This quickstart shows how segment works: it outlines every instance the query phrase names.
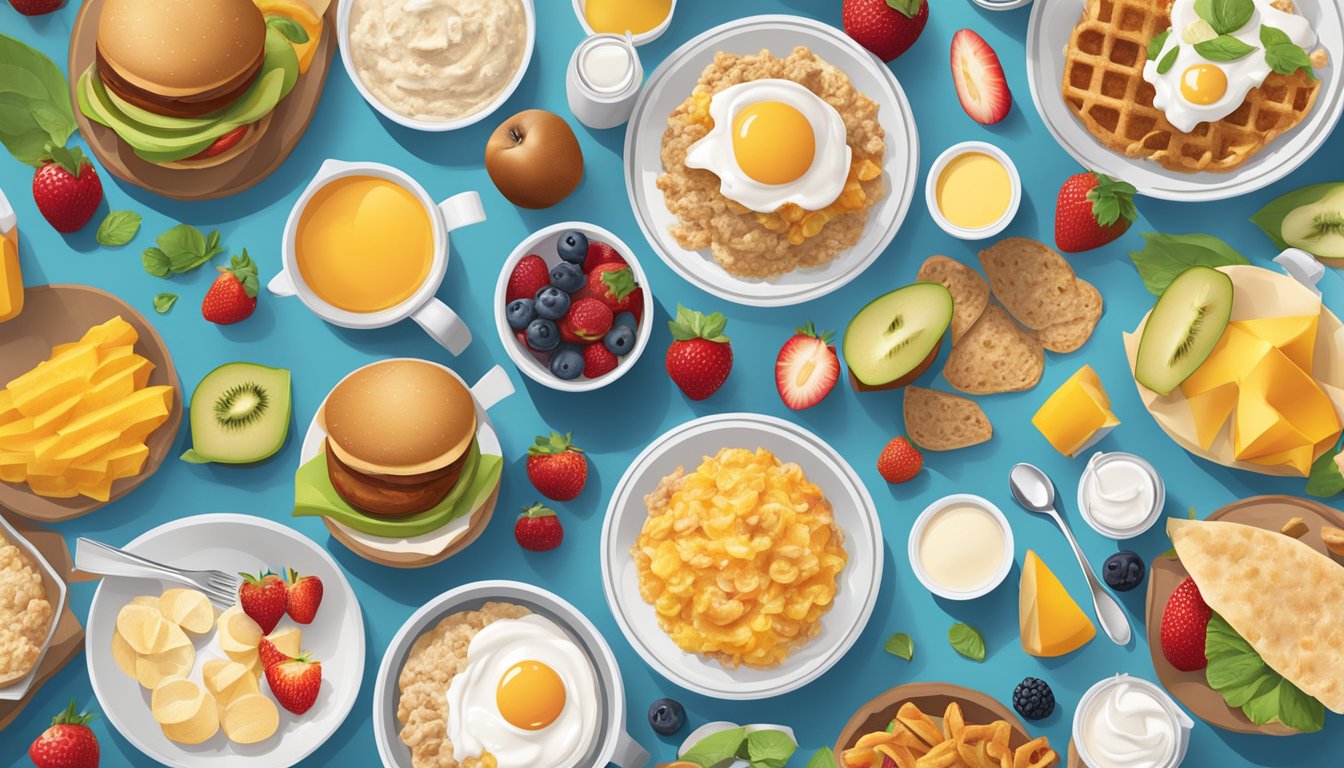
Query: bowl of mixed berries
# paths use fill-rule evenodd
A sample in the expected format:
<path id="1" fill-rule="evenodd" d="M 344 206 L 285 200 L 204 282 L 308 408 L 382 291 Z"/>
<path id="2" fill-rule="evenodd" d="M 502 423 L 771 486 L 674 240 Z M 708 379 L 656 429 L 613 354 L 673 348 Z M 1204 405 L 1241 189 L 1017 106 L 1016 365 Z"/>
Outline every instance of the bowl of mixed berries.
<path id="1" fill-rule="evenodd" d="M 539 230 L 522 242 L 507 258 L 496 286 L 497 326 L 503 346 L 515 365 L 529 378 L 559 391 L 579 392 L 597 389 L 618 379 L 638 360 L 650 337 L 653 306 L 645 274 L 630 248 L 611 232 L 585 222 L 564 222 Z"/>

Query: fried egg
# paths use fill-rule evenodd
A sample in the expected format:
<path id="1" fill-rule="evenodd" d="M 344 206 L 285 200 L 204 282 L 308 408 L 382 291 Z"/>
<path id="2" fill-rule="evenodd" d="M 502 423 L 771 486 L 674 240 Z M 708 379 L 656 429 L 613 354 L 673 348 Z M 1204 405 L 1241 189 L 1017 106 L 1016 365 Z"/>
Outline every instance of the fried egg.
<path id="1" fill-rule="evenodd" d="M 1221 35 L 1209 19 L 1202 18 L 1194 0 L 1175 0 L 1171 11 L 1172 27 L 1158 50 L 1152 50 L 1143 72 L 1144 79 L 1155 87 L 1154 104 L 1176 129 L 1189 134 L 1201 123 L 1219 121 L 1236 111 L 1244 102 L 1250 90 L 1262 85 L 1272 70 L 1266 56 L 1266 46 L 1261 31 L 1267 27 L 1284 32 L 1294 45 L 1309 51 L 1317 42 L 1309 20 L 1299 15 L 1278 10 L 1267 0 L 1252 0 L 1253 10 L 1248 20 L 1238 28 Z M 1211 59 L 1198 48 L 1227 48 L 1214 42 L 1219 37 L 1230 37 L 1253 49 L 1243 55 L 1227 61 L 1234 53 L 1215 54 Z"/>
<path id="2" fill-rule="evenodd" d="M 483 628 L 469 643 L 465 668 L 451 680 L 446 696 L 448 705 L 447 732 L 457 762 L 490 754 L 501 768 L 575 768 L 586 755 L 599 730 L 597 681 L 593 667 L 586 653 L 555 623 L 535 614 L 518 619 L 496 621 Z"/>
<path id="3" fill-rule="evenodd" d="M 753 211 L 770 214 L 789 202 L 809 211 L 821 210 L 836 200 L 844 189 L 853 154 L 846 142 L 846 131 L 842 117 L 834 107 L 800 84 L 784 79 L 764 79 L 737 84 L 712 95 L 709 111 L 714 124 L 709 133 L 690 147 L 685 162 L 688 167 L 712 171 L 719 177 L 721 194 Z"/>

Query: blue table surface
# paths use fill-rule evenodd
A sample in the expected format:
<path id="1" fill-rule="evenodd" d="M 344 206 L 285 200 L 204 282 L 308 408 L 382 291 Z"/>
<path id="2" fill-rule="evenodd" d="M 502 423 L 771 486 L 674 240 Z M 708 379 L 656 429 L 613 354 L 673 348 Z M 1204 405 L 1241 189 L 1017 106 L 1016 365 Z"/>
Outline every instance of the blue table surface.
<path id="1" fill-rule="evenodd" d="M 1119 546 L 1088 529 L 1072 505 L 1083 458 L 1069 460 L 1053 451 L 1028 420 L 1047 395 L 1085 362 L 1097 369 L 1123 422 L 1098 448 L 1139 452 L 1161 469 L 1168 480 L 1167 514 L 1208 513 L 1237 499 L 1265 493 L 1302 494 L 1304 482 L 1233 471 L 1193 458 L 1167 438 L 1143 409 L 1126 367 L 1121 338 L 1153 303 L 1127 256 L 1142 245 L 1140 231 L 1207 232 L 1221 236 L 1257 264 L 1268 264 L 1276 249 L 1247 218 L 1273 197 L 1301 186 L 1333 179 L 1344 161 L 1344 133 L 1336 134 L 1314 158 L 1286 180 L 1240 199 L 1196 205 L 1139 199 L 1140 221 L 1116 244 L 1069 259 L 1079 274 L 1102 289 L 1107 308 L 1092 340 L 1075 355 L 1048 355 L 1044 379 L 1033 391 L 979 398 L 996 429 L 987 445 L 926 457 L 926 471 L 908 485 L 890 486 L 875 472 L 876 455 L 902 428 L 900 393 L 858 394 L 842 386 L 816 408 L 789 412 L 773 392 L 774 354 L 795 326 L 811 318 L 821 328 L 842 329 L 858 308 L 879 293 L 910 282 L 923 259 L 937 252 L 974 264 L 977 247 L 942 234 L 922 204 L 922 177 L 940 150 L 960 140 L 992 140 L 1015 157 L 1026 189 L 1020 212 L 1006 233 L 1052 241 L 1054 198 L 1063 179 L 1080 168 L 1052 139 L 1032 107 L 1025 71 L 1024 41 L 1029 11 L 986 12 L 966 0 L 936 0 L 927 29 L 914 48 L 891 65 L 914 106 L 921 137 L 921 190 L 896 240 L 859 281 L 805 306 L 757 310 L 716 300 L 681 281 L 648 247 L 626 202 L 622 171 L 623 130 L 588 131 L 571 118 L 585 154 L 585 179 L 575 194 L 549 211 L 519 211 L 497 193 L 482 168 L 483 147 L 496 119 L 448 134 L 419 134 L 384 121 L 363 101 L 336 60 L 313 123 L 285 165 L 248 192 L 228 199 L 195 203 L 167 200 L 103 174 L 107 208 L 138 210 L 145 223 L 131 245 L 111 250 L 93 242 L 101 211 L 84 231 L 61 237 L 42 221 L 29 192 L 32 170 L 0 152 L 0 183 L 20 216 L 25 284 L 84 283 L 112 291 L 142 311 L 166 339 L 188 393 L 206 372 L 225 361 L 244 360 L 293 369 L 294 423 L 283 451 L 259 467 L 193 466 L 171 458 L 134 493 L 92 514 L 57 526 L 70 543 L 84 534 L 118 545 L 167 520 L 225 510 L 265 516 L 292 526 L 326 547 L 349 576 L 366 614 L 367 665 L 358 699 L 343 727 L 303 765 L 366 766 L 378 763 L 370 717 L 373 675 L 394 632 L 416 608 L 441 591 L 482 578 L 518 579 L 550 588 L 581 608 L 610 640 L 625 678 L 629 732 L 659 760 L 671 760 L 681 739 L 655 736 L 645 718 L 650 702 L 666 695 L 685 703 L 692 726 L 712 720 L 777 723 L 793 726 L 802 745 L 791 764 L 799 766 L 835 736 L 857 707 L 892 686 L 915 681 L 943 681 L 978 688 L 1006 703 L 1024 675 L 1044 677 L 1060 702 L 1052 716 L 1030 727 L 1064 752 L 1076 701 L 1096 680 L 1120 672 L 1155 679 L 1143 624 L 1143 589 L 1119 595 L 1137 630 L 1128 648 L 1100 638 L 1067 657 L 1044 661 L 1022 653 L 1017 628 L 1018 565 L 994 594 L 964 605 L 935 599 L 915 580 L 904 553 L 911 524 L 922 508 L 944 494 L 972 491 L 1004 508 L 1015 528 L 1018 564 L 1029 547 L 1042 555 L 1080 603 L 1087 605 L 1084 580 L 1058 530 L 1014 506 L 1006 488 L 1009 467 L 1030 460 L 1053 475 L 1076 534 L 1095 567 Z M 793 420 L 825 437 L 852 463 L 876 499 L 888 550 L 877 608 L 853 650 L 820 680 L 790 695 L 759 702 L 723 702 L 682 691 L 647 668 L 624 639 L 605 602 L 597 563 L 600 532 L 609 494 L 632 458 L 657 435 L 699 415 L 753 410 Z M 317 519 L 291 519 L 292 481 L 303 431 L 325 393 L 345 373 L 374 359 L 412 355 L 446 362 L 470 381 L 499 363 L 519 390 L 492 411 L 506 458 L 500 505 L 488 531 L 464 553 L 422 571 L 395 570 L 364 561 L 333 541 Z M 213 327 L 196 310 L 214 270 L 162 280 L 144 273 L 138 254 L 177 221 L 220 230 L 231 253 L 247 247 L 267 280 L 279 267 L 279 237 L 292 204 L 325 158 L 379 161 L 403 168 L 439 198 L 470 188 L 481 193 L 490 220 L 454 233 L 455 255 L 439 295 L 469 322 L 476 341 L 454 360 L 410 322 L 377 331 L 347 332 L 325 324 L 295 301 L 264 294 L 253 317 L 234 327 Z M 597 394 L 565 395 L 534 384 L 511 365 L 493 329 L 492 291 L 503 259 L 530 231 L 570 218 L 594 221 L 632 243 L 649 277 L 659 320 L 646 355 L 628 376 Z M 573 434 L 592 462 L 589 484 L 579 499 L 559 506 L 567 531 L 563 547 L 547 554 L 527 554 L 512 541 L 513 512 L 537 497 L 524 472 L 524 454 L 534 435 L 552 429 Z M 737 359 L 726 386 L 706 402 L 690 403 L 667 378 L 660 360 L 671 337 L 663 322 L 678 304 L 726 313 Z M 1198 724 L 1186 764 L 1204 766 L 1313 764 L 1344 749 L 1341 717 L 1328 714 L 1324 732 L 1284 740 L 1231 734 Z M 1016 100 L 1010 117 L 994 127 L 975 124 L 958 106 L 947 63 L 949 38 L 961 27 L 974 28 L 997 50 Z M 567 116 L 564 67 L 583 34 L 568 0 L 538 0 L 538 46 L 524 81 L 497 117 L 537 106 Z M 680 43 L 711 26 L 756 13 L 793 13 L 840 25 L 840 0 L 683 0 L 666 35 L 640 50 L 648 72 Z M 27 766 L 26 746 L 69 700 L 97 709 L 82 654 L 51 680 L 0 738 L 0 762 Z M 64 67 L 77 2 L 50 16 L 28 19 L 0 2 L 0 29 L 41 49 Z M 93 727 L 102 745 L 104 765 L 154 765 L 100 718 Z M 978 626 L 987 640 L 987 659 L 980 665 L 955 654 L 946 632 L 958 620 Z M 910 633 L 917 651 L 909 664 L 882 651 L 883 641 L 894 632 Z M 1169 547 L 1160 525 L 1130 544 L 1148 561 Z M 70 592 L 75 615 L 86 616 L 94 586 L 77 583 Z M 1344 287 L 1331 270 L 1322 283 L 1328 305 L 1340 310 Z M 154 314 L 150 298 L 164 290 L 183 296 L 169 315 Z M 947 389 L 935 367 L 921 384 Z"/>

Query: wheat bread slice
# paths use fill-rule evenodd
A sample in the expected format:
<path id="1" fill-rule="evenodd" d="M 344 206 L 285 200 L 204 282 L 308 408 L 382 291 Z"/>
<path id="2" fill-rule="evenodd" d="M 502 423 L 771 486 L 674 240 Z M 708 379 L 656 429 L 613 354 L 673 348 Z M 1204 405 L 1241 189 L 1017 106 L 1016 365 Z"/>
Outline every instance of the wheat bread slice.
<path id="1" fill-rule="evenodd" d="M 977 403 L 964 397 L 911 385 L 905 388 L 903 409 L 907 436 L 919 447 L 931 451 L 946 451 L 967 447 L 989 441 L 993 432 L 990 420 Z"/>
<path id="2" fill-rule="evenodd" d="M 1082 347 L 1091 337 L 1102 315 L 1103 301 L 1101 294 L 1094 285 L 1081 279 L 1076 279 L 1076 287 L 1084 314 L 1076 319 L 1050 325 L 1036 331 L 1037 338 L 1047 350 L 1058 353 L 1071 353 Z"/>
<path id="3" fill-rule="evenodd" d="M 944 378 L 956 389 L 971 394 L 990 394 L 1029 390 L 1039 382 L 1044 368 L 1044 351 L 1039 341 L 1032 334 L 1022 329 L 999 304 L 991 303 L 976 323 L 950 353 L 943 371 Z"/>
<path id="4" fill-rule="evenodd" d="M 989 285 L 975 269 L 945 256 L 935 254 L 925 261 L 917 273 L 916 280 L 920 282 L 937 282 L 945 286 L 952 295 L 954 303 L 954 313 L 951 329 L 954 344 L 970 329 L 979 318 L 988 304 L 990 296 Z"/>
<path id="5" fill-rule="evenodd" d="M 1059 254 L 1040 242 L 1026 238 L 1007 238 L 982 251 L 978 256 L 994 296 L 1018 322 L 1034 331 L 1077 319 L 1086 315 L 1085 298 L 1078 289 L 1076 276 L 1068 262 Z"/>

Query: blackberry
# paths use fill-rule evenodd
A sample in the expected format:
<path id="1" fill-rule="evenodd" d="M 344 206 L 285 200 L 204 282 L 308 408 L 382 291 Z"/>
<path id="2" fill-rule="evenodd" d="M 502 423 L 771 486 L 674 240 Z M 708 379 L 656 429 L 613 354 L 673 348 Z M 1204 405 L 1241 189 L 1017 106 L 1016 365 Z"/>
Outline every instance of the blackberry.
<path id="1" fill-rule="evenodd" d="M 1117 591 L 1122 592 L 1133 590 L 1143 582 L 1145 575 L 1145 564 L 1139 555 L 1131 551 L 1118 551 L 1107 558 L 1103 567 L 1103 577 L 1108 586 Z"/>
<path id="2" fill-rule="evenodd" d="M 1055 707 L 1055 700 L 1053 692 L 1047 683 L 1040 679 L 1032 677 L 1026 677 L 1016 688 L 1013 695 L 1013 707 L 1025 719 L 1034 721 L 1044 719 L 1052 713 Z"/>

